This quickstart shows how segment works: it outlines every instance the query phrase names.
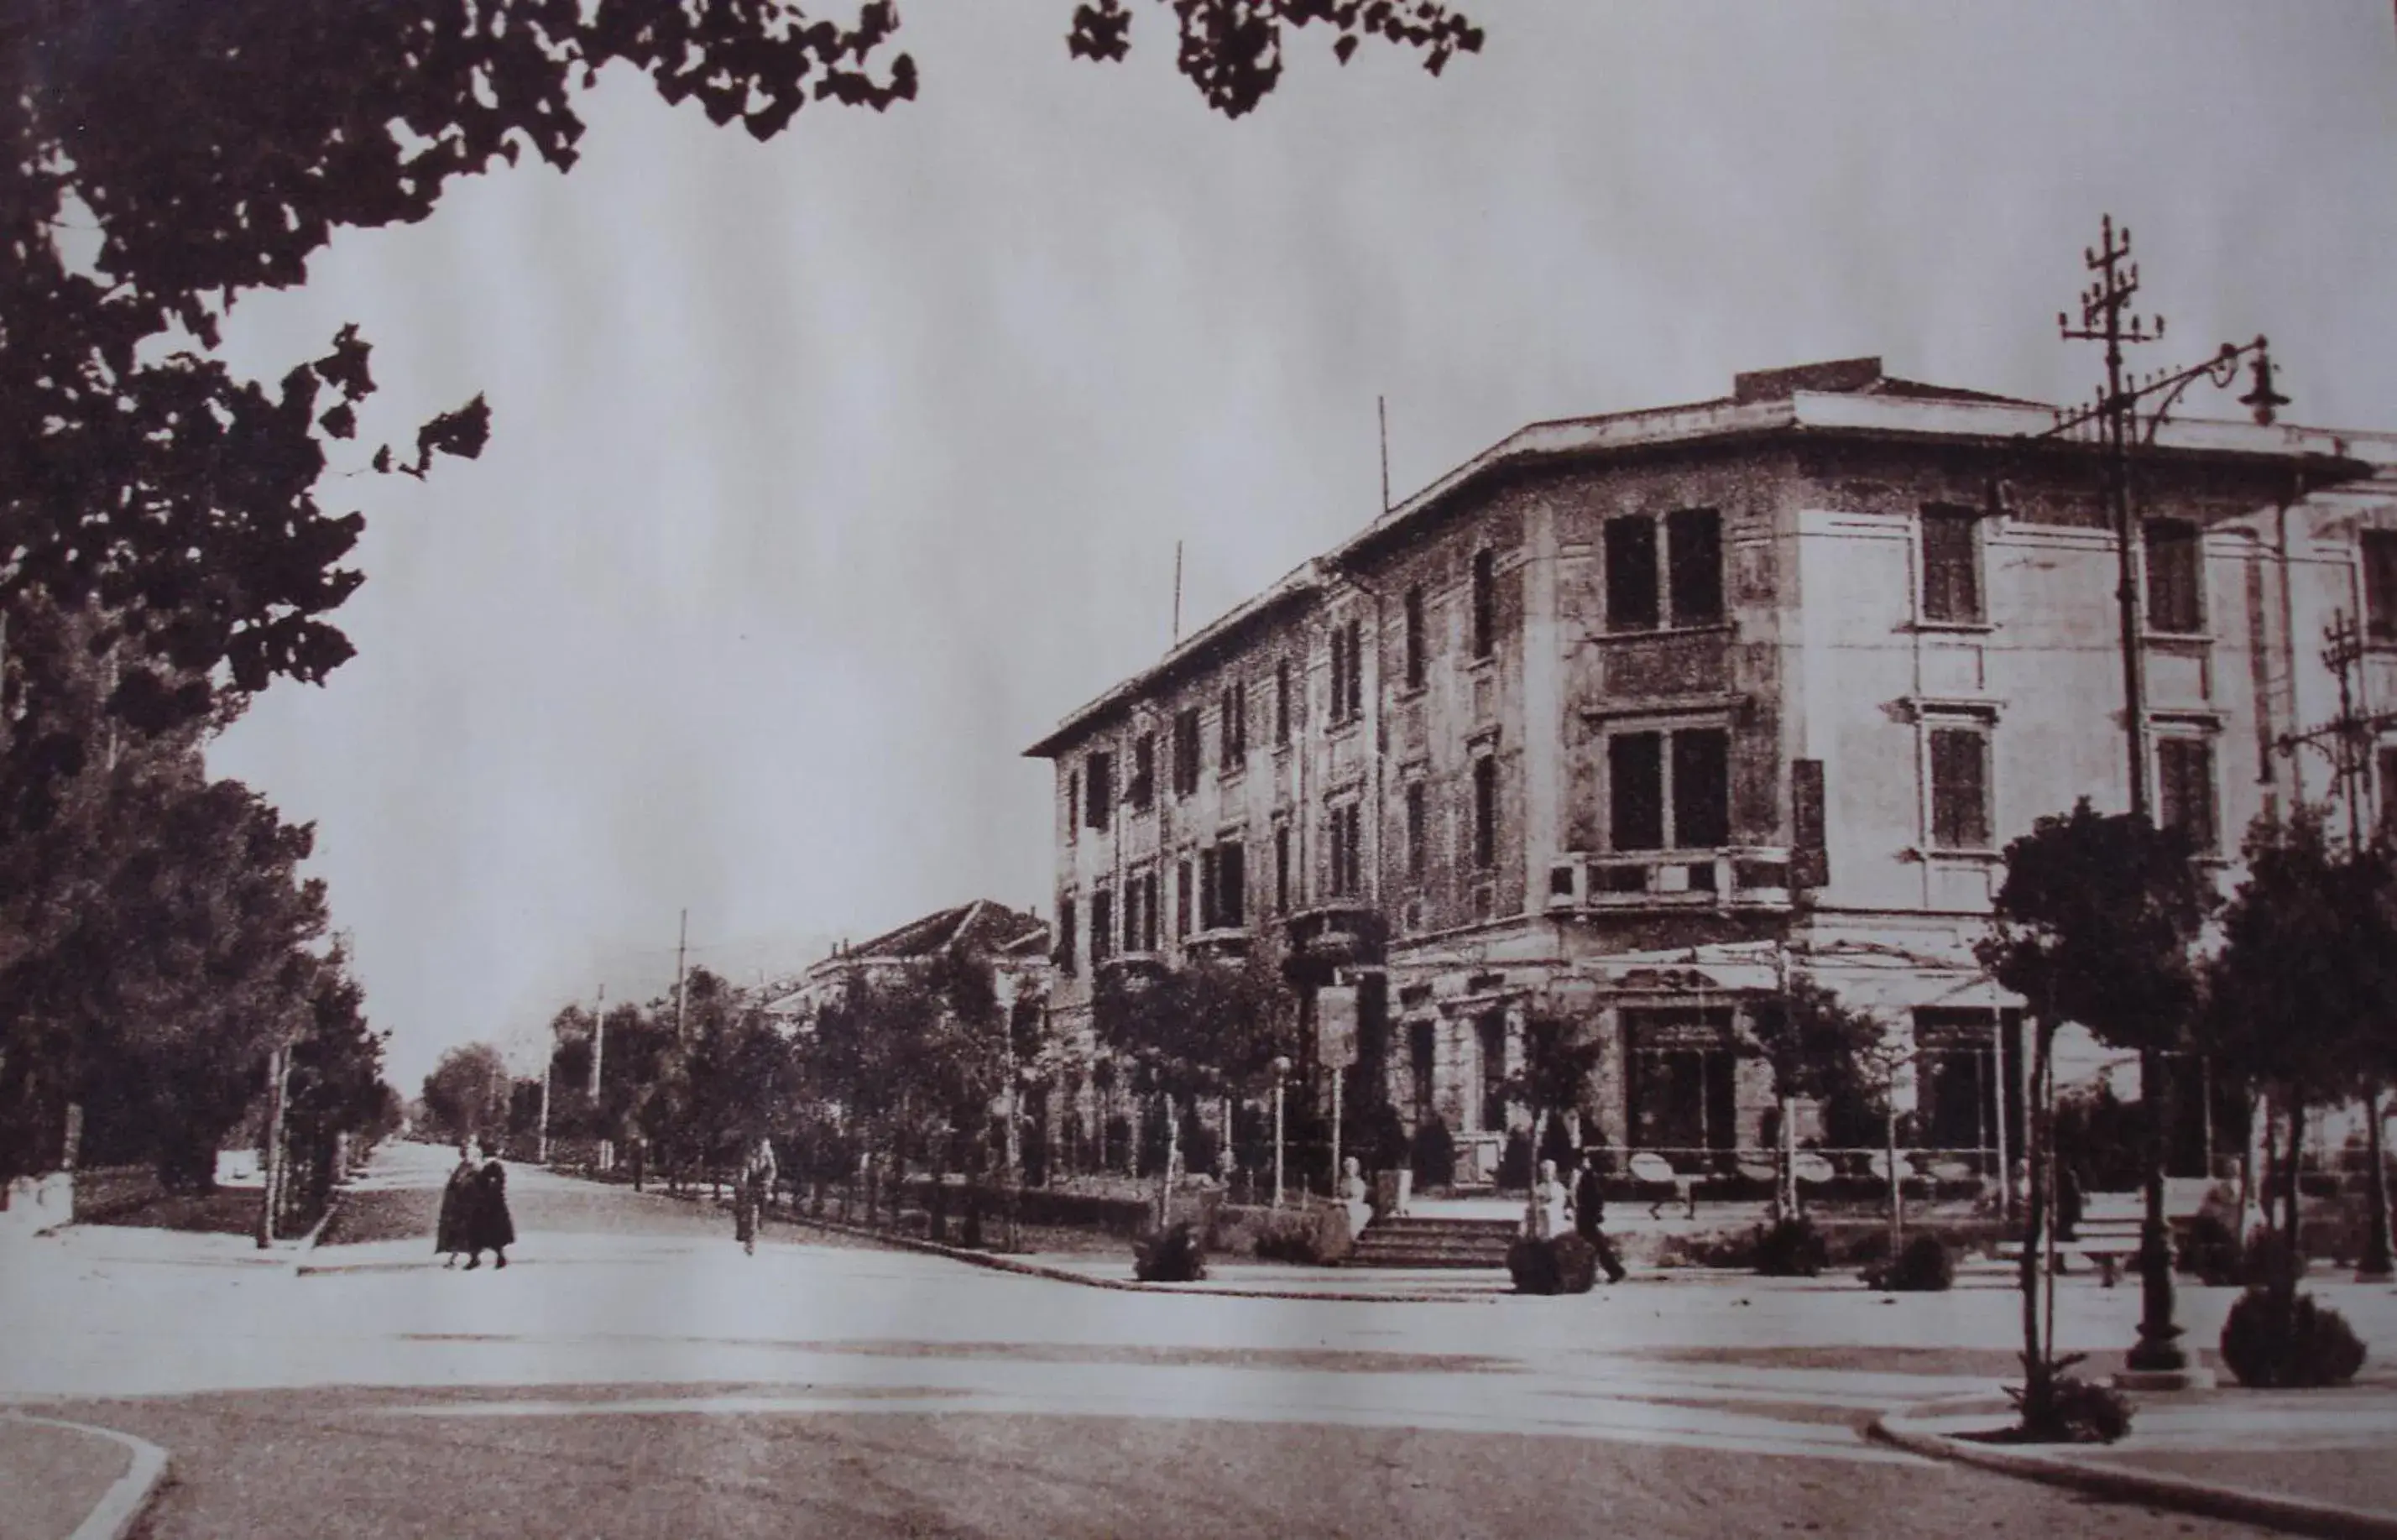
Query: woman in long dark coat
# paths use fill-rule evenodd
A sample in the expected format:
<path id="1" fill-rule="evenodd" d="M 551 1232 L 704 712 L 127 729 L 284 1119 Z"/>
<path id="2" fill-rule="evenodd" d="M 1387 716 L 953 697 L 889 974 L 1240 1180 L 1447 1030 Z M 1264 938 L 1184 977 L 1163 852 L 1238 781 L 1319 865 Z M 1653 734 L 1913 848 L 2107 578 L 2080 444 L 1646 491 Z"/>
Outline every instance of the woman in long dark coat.
<path id="1" fill-rule="evenodd" d="M 459 1146 L 459 1161 L 448 1178 L 440 1202 L 436 1228 L 436 1252 L 445 1257 L 445 1267 L 454 1266 L 456 1255 L 468 1252 L 471 1247 L 472 1216 L 477 1200 L 478 1177 L 466 1145 Z"/>
<path id="2" fill-rule="evenodd" d="M 516 1236 L 505 1195 L 505 1172 L 497 1157 L 485 1147 L 486 1163 L 475 1179 L 475 1200 L 471 1207 L 468 1271 L 480 1265 L 480 1252 L 488 1248 L 495 1252 L 495 1267 L 506 1267 L 505 1247 L 515 1243 Z"/>

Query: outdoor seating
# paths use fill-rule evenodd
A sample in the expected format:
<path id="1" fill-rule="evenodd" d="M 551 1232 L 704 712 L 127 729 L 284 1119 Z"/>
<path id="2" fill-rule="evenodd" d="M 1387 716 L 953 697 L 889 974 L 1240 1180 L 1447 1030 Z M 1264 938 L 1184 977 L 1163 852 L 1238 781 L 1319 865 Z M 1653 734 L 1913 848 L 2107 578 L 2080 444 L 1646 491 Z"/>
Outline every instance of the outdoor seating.
<path id="1" fill-rule="evenodd" d="M 1679 1170 L 1663 1156 L 1651 1151 L 1641 1151 L 1631 1156 L 1627 1167 L 1631 1176 L 1644 1184 L 1667 1186 L 1670 1190 L 1670 1198 L 1681 1204 L 1689 1216 L 1695 1216 L 1694 1178 Z M 1651 1218 L 1661 1218 L 1661 1209 L 1667 1199 L 1660 1197 L 1650 1206 Z"/>

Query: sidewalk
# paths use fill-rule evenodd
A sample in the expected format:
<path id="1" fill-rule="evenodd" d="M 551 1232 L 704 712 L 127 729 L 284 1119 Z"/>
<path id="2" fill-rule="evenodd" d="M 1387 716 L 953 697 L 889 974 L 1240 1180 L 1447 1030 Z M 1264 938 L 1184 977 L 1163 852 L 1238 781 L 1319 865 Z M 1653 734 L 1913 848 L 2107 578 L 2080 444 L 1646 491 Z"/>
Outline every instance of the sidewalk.
<path id="1" fill-rule="evenodd" d="M 2307 1390 L 2248 1390 L 2228 1380 L 2216 1389 L 2136 1396 L 2132 1431 L 2111 1446 L 2002 1445 L 1976 1441 L 1965 1436 L 2006 1426 L 2013 1416 L 2002 1397 L 1980 1397 L 1897 1408 L 1881 1416 L 1874 1430 L 1889 1440 L 1921 1453 L 2111 1497 L 2312 1535 L 2397 1537 L 2397 1463 L 2387 1456 L 2397 1444 L 2397 1367 L 2369 1362 L 2364 1376 L 2349 1386 Z"/>
<path id="2" fill-rule="evenodd" d="M 154 1446 L 126 1435 L 13 1413 L 0 1413 L 0 1533 L 15 1540 L 122 1540 L 165 1474 L 166 1455 Z"/>

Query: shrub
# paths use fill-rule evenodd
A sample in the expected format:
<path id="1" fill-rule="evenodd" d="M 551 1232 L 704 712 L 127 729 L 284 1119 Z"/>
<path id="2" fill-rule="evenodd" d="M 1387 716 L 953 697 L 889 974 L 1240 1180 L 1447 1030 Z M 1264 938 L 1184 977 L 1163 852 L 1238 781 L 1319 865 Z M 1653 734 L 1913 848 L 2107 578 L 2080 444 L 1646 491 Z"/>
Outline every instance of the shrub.
<path id="1" fill-rule="evenodd" d="M 1453 1140 L 1444 1119 L 1435 1116 L 1421 1125 L 1413 1134 L 1409 1154 L 1409 1161 L 1417 1189 L 1452 1186 L 1455 1180 L 1456 1151 Z"/>
<path id="2" fill-rule="evenodd" d="M 2044 1374 L 2030 1372 L 2023 1387 L 2006 1386 L 2006 1392 L 2020 1411 L 2020 1424 L 2009 1433 L 2009 1441 L 2082 1444 L 2117 1442 L 2129 1430 L 2133 1408 L 2128 1399 L 2109 1386 L 2082 1380 L 2065 1372 L 2084 1356 L 2074 1353 L 2048 1362 Z M 2027 1371 L 2037 1361 L 2025 1356 Z"/>
<path id="3" fill-rule="evenodd" d="M 1205 1278 L 1203 1249 L 1188 1222 L 1182 1222 L 1162 1232 L 1143 1237 L 1134 1241 L 1135 1277 L 1141 1282 L 1187 1282 Z"/>
<path id="4" fill-rule="evenodd" d="M 1255 1235 L 1254 1253 L 1259 1259 L 1287 1262 L 1308 1265 L 1333 1265 L 1344 1260 L 1353 1249 L 1346 1211 L 1337 1205 L 1271 1213 L 1261 1222 Z"/>
<path id="5" fill-rule="evenodd" d="M 1754 1248 L 1754 1266 L 1759 1275 L 1775 1277 L 1816 1277 L 1829 1265 L 1827 1242 L 1811 1221 L 1803 1218 L 1787 1218 L 1759 1228 Z"/>
<path id="6" fill-rule="evenodd" d="M 2339 1385 L 2350 1381 L 2365 1359 L 2365 1347 L 2340 1314 L 2287 1286 L 2252 1287 L 2232 1306 L 2218 1345 L 2222 1359 L 2242 1385 L 2253 1387 L 2311 1387 Z"/>
<path id="7" fill-rule="evenodd" d="M 1935 1235 L 1918 1234 L 1908 1240 L 1894 1262 L 1880 1262 L 1864 1269 L 1863 1279 L 1870 1287 L 1892 1292 L 1943 1292 L 1952 1287 L 1955 1274 L 1954 1259 L 1944 1241 Z"/>
<path id="8" fill-rule="evenodd" d="M 1575 1234 L 1545 1240 L 1520 1238 L 1509 1247 L 1507 1265 L 1518 1292 L 1537 1294 L 1583 1293 L 1593 1288 L 1597 1272 L 1595 1249 Z"/>
<path id="9" fill-rule="evenodd" d="M 1658 1248 L 1656 1265 L 1660 1267 L 1707 1267 L 1747 1270 L 1755 1267 L 1761 1229 L 1754 1228 L 1731 1234 L 1667 1235 Z"/>

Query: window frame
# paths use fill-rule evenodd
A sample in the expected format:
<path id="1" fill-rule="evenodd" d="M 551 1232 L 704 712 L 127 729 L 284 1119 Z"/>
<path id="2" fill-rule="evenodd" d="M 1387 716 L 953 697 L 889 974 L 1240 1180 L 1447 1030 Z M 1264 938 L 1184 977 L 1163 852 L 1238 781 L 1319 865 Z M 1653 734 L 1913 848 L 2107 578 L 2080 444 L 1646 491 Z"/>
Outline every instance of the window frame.
<path id="1" fill-rule="evenodd" d="M 1926 503 L 1918 512 L 1918 623 L 1928 626 L 1973 628 L 1989 624 L 1982 528 L 1987 516 L 1981 511 L 1956 504 Z M 1961 550 L 1941 553 L 1942 559 L 1935 564 L 1934 529 L 1961 529 Z M 1938 583 L 1937 575 L 1942 572 L 1961 576 L 1963 602 L 1961 612 L 1945 612 L 1953 602 L 1955 583 Z"/>
<path id="2" fill-rule="evenodd" d="M 1172 794 L 1179 800 L 1196 795 L 1202 774 L 1203 728 L 1199 707 L 1190 706 L 1178 710 L 1173 716 L 1172 732 Z"/>
<path id="3" fill-rule="evenodd" d="M 1095 830 L 1106 830 L 1112 826 L 1116 794 L 1114 783 L 1114 756 L 1112 751 L 1099 750 L 1086 755 L 1083 767 L 1084 815 L 1087 827 Z"/>
<path id="4" fill-rule="evenodd" d="M 1925 719 L 1922 731 L 1923 830 L 1924 850 L 1938 855 L 1987 855 L 1997 851 L 1997 806 L 1993 723 L 1982 717 L 1939 716 Z M 1977 824 L 1978 839 L 1948 839 L 1945 831 L 1953 820 L 1942 811 L 1941 739 L 1971 741 L 1977 745 L 1978 800 L 1974 816 Z"/>
<path id="5" fill-rule="evenodd" d="M 1405 863 L 1408 880 L 1419 884 L 1424 881 L 1428 868 L 1429 824 L 1427 782 L 1422 775 L 1407 778 L 1402 792 L 1402 804 L 1406 838 Z"/>
<path id="6" fill-rule="evenodd" d="M 1327 820 L 1330 833 L 1328 858 L 1331 897 L 1348 899 L 1363 897 L 1363 852 L 1361 799 L 1352 796 L 1332 803 Z"/>
<path id="7" fill-rule="evenodd" d="M 1225 685 L 1221 695 L 1219 726 L 1221 767 L 1225 773 L 1232 773 L 1244 767 L 1247 751 L 1247 703 L 1244 679 L 1234 679 Z"/>
<path id="8" fill-rule="evenodd" d="M 1494 869 L 1498 864 L 1499 830 L 1499 795 L 1497 756 L 1486 751 L 1474 755 L 1469 774 L 1470 817 L 1469 852 L 1475 870 L 1486 872 Z"/>
<path id="9" fill-rule="evenodd" d="M 1656 856 L 1719 851 L 1735 845 L 1732 803 L 1733 757 L 1735 743 L 1728 717 L 1692 716 L 1653 720 L 1632 719 L 1607 728 L 1602 734 L 1601 769 L 1607 851 L 1612 854 Z M 1725 838 L 1720 843 L 1698 845 L 1689 843 L 1681 827 L 1682 790 L 1679 783 L 1677 740 L 1700 733 L 1721 739 L 1721 826 Z M 1618 797 L 1623 782 L 1616 759 L 1617 745 L 1643 738 L 1655 740 L 1655 815 L 1658 843 L 1654 846 L 1625 843 L 1621 837 L 1623 821 Z"/>
<path id="10" fill-rule="evenodd" d="M 1155 783 L 1156 736 L 1153 730 L 1139 733 L 1132 742 L 1132 770 L 1124 788 L 1124 800 L 1138 813 L 1147 812 L 1155 804 Z"/>
<path id="11" fill-rule="evenodd" d="M 2203 529 L 2193 520 L 2166 516 L 2144 518 L 2140 526 L 2142 597 L 2141 621 L 2146 635 L 2168 637 L 2199 636 L 2209 634 Z M 2167 564 L 2158 560 L 2160 549 L 2187 553 L 2174 558 L 2187 563 L 2185 594 L 2159 588 L 2157 571 Z M 2186 600 L 2187 614 L 2159 615 L 2162 604 L 2176 596 Z"/>
<path id="12" fill-rule="evenodd" d="M 1411 691 L 1424 690 L 1427 677 L 1427 638 L 1425 588 L 1420 583 L 1409 586 L 1403 596 L 1404 662 L 1403 675 L 1404 688 Z"/>
<path id="13" fill-rule="evenodd" d="M 1496 649 L 1497 614 L 1495 550 L 1485 546 L 1476 550 L 1471 559 L 1468 578 L 1470 609 L 1469 621 L 1470 655 L 1477 662 L 1493 657 Z"/>
<path id="14" fill-rule="evenodd" d="M 1719 507 L 1695 503 L 1659 514 L 1633 513 L 1609 515 L 1602 522 L 1600 539 L 1605 610 L 1603 630 L 1612 636 L 1704 630 L 1729 624 L 1731 614 L 1725 521 Z M 1690 566 L 1685 548 L 1703 527 L 1711 560 L 1702 566 Z M 1695 603 L 1694 588 L 1711 599 L 1708 605 Z"/>
<path id="15" fill-rule="evenodd" d="M 2397 529 L 2364 529 L 2358 531 L 2358 556 L 2366 642 L 2382 646 L 2397 645 Z"/>
<path id="16" fill-rule="evenodd" d="M 2188 788 L 2176 783 L 2176 774 L 2167 770 L 2167 759 L 2196 750 L 2197 766 L 2203 776 L 2203 827 L 2196 831 L 2193 845 L 2200 856 L 2214 857 L 2221 853 L 2221 776 L 2217 745 L 2211 732 L 2160 732 L 2152 738 L 2151 772 L 2154 777 L 2156 821 L 2160 827 L 2187 827 L 2184 820 L 2167 818 L 2168 805 L 2185 810 L 2189 805 L 2181 794 Z"/>

